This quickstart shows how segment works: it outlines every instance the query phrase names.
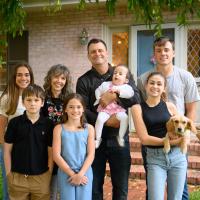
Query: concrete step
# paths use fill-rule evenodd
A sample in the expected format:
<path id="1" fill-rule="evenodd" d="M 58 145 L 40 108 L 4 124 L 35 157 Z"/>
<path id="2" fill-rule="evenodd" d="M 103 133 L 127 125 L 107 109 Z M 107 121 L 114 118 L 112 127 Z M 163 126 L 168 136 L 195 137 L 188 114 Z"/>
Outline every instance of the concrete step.
<path id="1" fill-rule="evenodd" d="M 189 154 L 188 159 L 188 169 L 193 169 L 200 170 L 200 157 L 198 156 L 190 156 Z M 143 165 L 143 161 L 142 156 L 140 152 L 131 152 L 131 161 L 132 165 Z"/>
<path id="2" fill-rule="evenodd" d="M 144 179 L 146 178 L 145 173 L 144 167 L 141 165 L 131 165 L 130 174 L 130 178 L 135 179 Z M 196 185 L 200 185 L 200 172 L 199 170 L 195 170 L 189 169 L 187 171 L 187 183 L 190 184 Z M 106 171 L 106 173 L 109 177 L 110 175 L 109 164 L 108 166 L 107 164 Z"/>

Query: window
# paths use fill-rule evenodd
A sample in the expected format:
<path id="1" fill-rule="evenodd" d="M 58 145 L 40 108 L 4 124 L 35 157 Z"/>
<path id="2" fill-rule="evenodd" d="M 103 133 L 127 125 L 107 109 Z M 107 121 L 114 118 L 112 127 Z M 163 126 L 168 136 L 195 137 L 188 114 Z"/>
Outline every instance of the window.
<path id="1" fill-rule="evenodd" d="M 120 64 L 124 64 L 128 66 L 128 32 L 114 32 L 112 35 L 112 64 L 115 66 Z"/>
<path id="2" fill-rule="evenodd" d="M 200 76 L 200 29 L 195 29 L 195 28 L 193 29 L 188 29 L 187 47 L 187 62 L 188 70 L 192 73 L 194 77 L 199 78 Z"/>

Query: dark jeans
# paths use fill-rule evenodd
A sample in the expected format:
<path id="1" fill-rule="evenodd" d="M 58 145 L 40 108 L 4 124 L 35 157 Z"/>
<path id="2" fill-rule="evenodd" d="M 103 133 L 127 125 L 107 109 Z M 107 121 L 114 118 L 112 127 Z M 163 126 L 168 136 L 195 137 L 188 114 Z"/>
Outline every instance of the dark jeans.
<path id="1" fill-rule="evenodd" d="M 130 144 L 126 142 L 125 147 L 120 147 L 117 145 L 109 145 L 109 141 L 107 141 L 103 140 L 100 146 L 96 151 L 95 153 L 95 157 L 94 161 L 92 165 L 93 171 L 93 184 L 92 199 L 95 200 L 103 200 L 103 188 L 106 166 L 106 162 L 108 161 L 110 167 L 112 186 L 113 186 L 112 193 L 112 199 L 115 200 L 125 200 L 127 199 L 128 191 L 128 181 L 131 161 L 129 145 Z"/>
<path id="2" fill-rule="evenodd" d="M 146 154 L 146 149 L 144 145 L 142 145 L 142 153 L 143 163 L 146 174 L 146 181 L 147 179 L 147 169 Z M 183 194 L 182 196 L 182 200 L 189 200 L 189 197 L 187 183 L 187 176 L 186 178 L 184 188 Z M 146 192 L 146 200 L 148 200 L 148 195 L 147 180 L 146 182 L 146 189 L 147 187 Z"/>

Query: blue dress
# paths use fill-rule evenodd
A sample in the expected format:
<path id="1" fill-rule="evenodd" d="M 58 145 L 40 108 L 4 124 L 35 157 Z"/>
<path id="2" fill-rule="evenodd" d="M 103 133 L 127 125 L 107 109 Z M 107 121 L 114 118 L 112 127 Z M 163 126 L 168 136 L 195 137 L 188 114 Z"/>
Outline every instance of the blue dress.
<path id="1" fill-rule="evenodd" d="M 77 131 L 71 131 L 64 129 L 63 125 L 61 125 L 62 127 L 61 138 L 61 155 L 63 158 L 65 160 L 72 170 L 77 172 L 80 171 L 80 170 L 83 165 L 87 155 L 87 146 L 88 134 L 88 130 L 87 126 L 83 130 Z M 87 184 L 83 186 L 73 186 L 67 182 L 68 179 L 70 177 L 59 168 L 58 171 L 58 183 L 60 191 L 60 199 L 63 200 L 91 200 L 92 198 L 92 184 L 93 176 L 92 169 L 90 166 L 89 168 L 85 175 L 88 179 L 89 180 Z"/>

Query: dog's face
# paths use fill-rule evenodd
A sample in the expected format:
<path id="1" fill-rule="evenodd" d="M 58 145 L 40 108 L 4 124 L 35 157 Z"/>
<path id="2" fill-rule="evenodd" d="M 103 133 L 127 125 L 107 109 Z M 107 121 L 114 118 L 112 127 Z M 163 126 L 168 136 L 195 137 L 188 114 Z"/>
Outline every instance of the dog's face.
<path id="1" fill-rule="evenodd" d="M 192 121 L 184 116 L 177 116 L 179 115 L 171 117 L 169 121 L 167 123 L 167 127 L 168 131 L 172 131 L 176 133 L 177 134 L 182 135 L 184 134 L 186 130 L 191 130 L 192 128 Z"/>

